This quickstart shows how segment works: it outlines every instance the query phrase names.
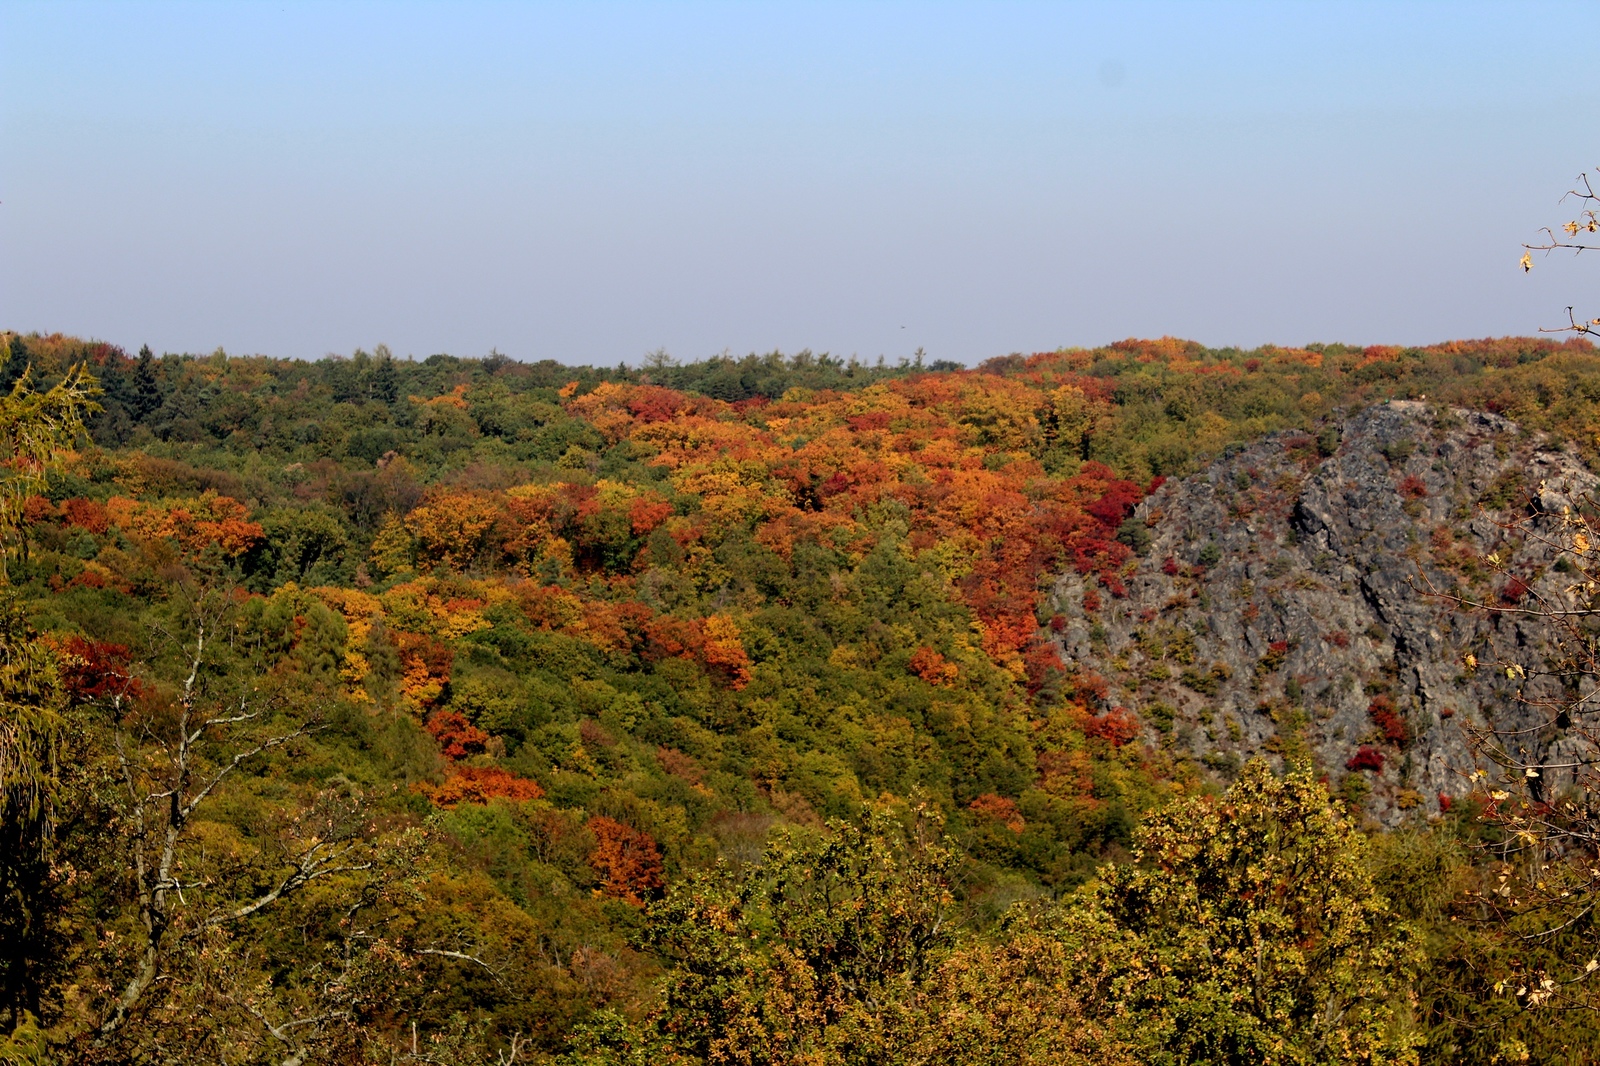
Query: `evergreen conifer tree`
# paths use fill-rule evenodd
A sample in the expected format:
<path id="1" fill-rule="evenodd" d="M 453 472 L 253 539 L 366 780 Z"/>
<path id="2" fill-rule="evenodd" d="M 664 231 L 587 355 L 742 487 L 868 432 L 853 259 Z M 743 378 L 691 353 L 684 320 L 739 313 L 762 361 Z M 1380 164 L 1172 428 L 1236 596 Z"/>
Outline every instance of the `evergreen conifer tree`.
<path id="1" fill-rule="evenodd" d="M 385 404 L 391 406 L 397 402 L 399 397 L 398 379 L 392 355 L 381 345 L 375 361 L 373 388 L 374 397 Z"/>
<path id="2" fill-rule="evenodd" d="M 151 349 L 146 345 L 141 347 L 134 375 L 132 394 L 129 405 L 130 412 L 136 421 L 144 421 L 153 413 L 161 407 L 163 400 L 159 382 L 154 369 L 154 358 Z"/>

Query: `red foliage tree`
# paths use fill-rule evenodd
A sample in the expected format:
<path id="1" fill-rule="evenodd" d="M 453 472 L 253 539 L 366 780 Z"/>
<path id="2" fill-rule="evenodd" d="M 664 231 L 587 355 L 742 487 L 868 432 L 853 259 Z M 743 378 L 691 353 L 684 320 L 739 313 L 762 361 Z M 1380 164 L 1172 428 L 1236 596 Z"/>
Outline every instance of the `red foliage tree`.
<path id="1" fill-rule="evenodd" d="M 1380 693 L 1370 702 L 1368 710 L 1369 717 L 1382 731 L 1385 742 L 1397 745 L 1403 745 L 1411 739 L 1411 732 L 1408 724 L 1390 695 Z"/>
<path id="2" fill-rule="evenodd" d="M 663 615 L 647 620 L 642 627 L 645 643 L 644 654 L 647 659 L 654 660 L 673 658 L 696 659 L 703 648 L 703 634 L 693 621 L 669 615 Z"/>
<path id="3" fill-rule="evenodd" d="M 1383 769 L 1385 759 L 1382 751 L 1369 745 L 1362 745 L 1355 754 L 1346 762 L 1346 768 L 1351 771 L 1368 770 L 1381 773 Z"/>
<path id="4" fill-rule="evenodd" d="M 1014 800 L 991 793 L 987 793 L 977 797 L 968 804 L 969 808 L 980 815 L 994 820 L 1015 834 L 1020 834 L 1025 830 L 1026 824 Z"/>
<path id="5" fill-rule="evenodd" d="M 634 500 L 629 506 L 629 515 L 632 532 L 637 536 L 646 535 L 661 525 L 672 512 L 672 506 L 664 500 L 648 496 L 641 496 Z"/>
<path id="6" fill-rule="evenodd" d="M 1107 740 L 1113 747 L 1120 747 L 1137 738 L 1141 730 L 1137 718 L 1125 709 L 1119 707 L 1098 715 L 1086 716 L 1081 727 L 1086 736 Z"/>
<path id="7" fill-rule="evenodd" d="M 106 642 L 97 642 L 75 635 L 59 643 L 59 670 L 65 690 L 74 701 L 82 703 L 117 695 L 135 697 L 141 693 L 140 682 L 130 674 L 131 655 L 128 646 Z"/>
<path id="8" fill-rule="evenodd" d="M 672 420 L 684 406 L 685 397 L 681 393 L 662 387 L 645 385 L 638 388 L 626 405 L 630 413 L 641 423 L 664 422 Z"/>
<path id="9" fill-rule="evenodd" d="M 1046 637 L 1036 634 L 1030 638 L 1022 653 L 1027 688 L 1030 693 L 1037 694 L 1053 679 L 1065 675 L 1065 667 L 1056 646 Z M 1059 629 L 1054 624 L 1053 618 L 1051 629 Z"/>
<path id="10" fill-rule="evenodd" d="M 483 752 L 490 738 L 489 734 L 472 724 L 461 713 L 451 710 L 439 710 L 428 720 L 426 728 L 439 744 L 441 754 L 452 760 Z"/>
<path id="11" fill-rule="evenodd" d="M 687 619 L 663 615 L 645 621 L 641 627 L 645 641 L 644 654 L 647 659 L 679 658 L 700 663 L 712 674 L 724 678 L 732 689 L 740 690 L 749 682 L 751 662 L 743 645 L 741 631 L 733 619 L 724 615 L 714 615 L 705 619 Z"/>

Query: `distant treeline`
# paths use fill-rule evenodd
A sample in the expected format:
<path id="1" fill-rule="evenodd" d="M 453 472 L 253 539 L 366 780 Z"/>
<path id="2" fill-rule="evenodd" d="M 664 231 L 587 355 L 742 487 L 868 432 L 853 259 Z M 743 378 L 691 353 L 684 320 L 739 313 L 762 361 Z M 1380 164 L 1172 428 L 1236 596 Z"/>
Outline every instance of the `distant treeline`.
<path id="1" fill-rule="evenodd" d="M 1181 339 L 1129 340 L 1098 348 L 993 357 L 970 371 L 948 360 L 860 361 L 822 353 L 722 355 L 683 364 L 655 352 L 639 366 L 572 366 L 548 360 L 525 364 L 498 353 L 475 359 L 438 354 L 420 360 L 394 358 L 385 346 L 312 362 L 256 356 L 154 354 L 146 347 L 132 357 L 116 346 L 57 335 L 7 334 L 0 388 L 8 388 L 29 364 L 46 385 L 75 363 L 89 362 L 102 381 L 104 410 L 91 425 L 97 444 L 117 446 L 143 440 L 291 453 L 306 445 L 317 455 L 345 455 L 369 462 L 406 441 L 416 424 L 409 396 L 425 400 L 461 386 L 506 397 L 547 398 L 572 381 L 585 393 L 602 382 L 655 385 L 730 403 L 780 399 L 789 391 L 842 392 L 924 373 L 978 373 L 1017 378 L 1039 388 L 1075 381 L 1105 403 L 1080 452 L 1134 478 L 1185 475 L 1226 447 L 1290 425 L 1310 425 L 1336 408 L 1355 408 L 1386 398 L 1422 398 L 1504 414 L 1533 428 L 1553 430 L 1577 444 L 1591 462 L 1600 454 L 1600 419 L 1591 414 L 1600 398 L 1600 369 L 1587 339 L 1507 338 L 1449 342 L 1421 347 L 1312 344 L 1304 348 L 1212 349 Z M 487 437 L 526 436 L 530 425 L 496 417 L 504 403 L 483 396 L 472 412 L 489 416 L 477 429 Z"/>

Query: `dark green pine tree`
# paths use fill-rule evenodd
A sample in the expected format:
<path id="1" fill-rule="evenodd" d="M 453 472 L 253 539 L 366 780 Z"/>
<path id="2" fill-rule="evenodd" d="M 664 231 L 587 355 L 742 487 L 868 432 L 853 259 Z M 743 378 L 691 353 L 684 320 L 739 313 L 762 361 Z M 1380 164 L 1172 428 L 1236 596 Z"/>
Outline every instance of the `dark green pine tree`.
<path id="1" fill-rule="evenodd" d="M 116 350 L 106 353 L 103 363 L 96 365 L 90 363 L 90 370 L 98 377 L 103 393 L 101 404 L 116 404 L 126 409 L 131 399 L 129 384 L 125 368 L 129 361 L 121 352 Z"/>
<path id="2" fill-rule="evenodd" d="M 399 395 L 398 380 L 393 358 L 387 351 L 380 351 L 376 360 L 373 375 L 372 393 L 375 399 L 391 407 L 398 401 Z"/>
<path id="3" fill-rule="evenodd" d="M 129 411 L 135 421 L 142 422 L 162 406 L 163 397 L 154 367 L 154 358 L 150 348 L 146 345 L 141 347 L 133 378 L 132 394 L 128 404 Z"/>

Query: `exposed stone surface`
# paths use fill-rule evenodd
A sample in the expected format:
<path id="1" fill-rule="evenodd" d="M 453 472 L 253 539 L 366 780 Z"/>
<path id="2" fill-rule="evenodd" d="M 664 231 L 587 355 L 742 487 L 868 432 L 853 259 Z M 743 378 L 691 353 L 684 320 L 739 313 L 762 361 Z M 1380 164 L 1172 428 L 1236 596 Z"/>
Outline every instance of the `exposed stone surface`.
<path id="1" fill-rule="evenodd" d="M 1140 506 L 1150 539 L 1121 599 L 1073 574 L 1060 579 L 1055 590 L 1053 627 L 1068 667 L 1099 672 L 1109 683 L 1109 702 L 1138 712 L 1151 739 L 1197 756 L 1223 777 L 1251 753 L 1308 751 L 1335 784 L 1358 773 L 1371 785 L 1368 812 L 1393 825 L 1410 811 L 1437 812 L 1441 797 L 1465 793 L 1472 757 L 1463 723 L 1530 727 L 1529 748 L 1547 762 L 1562 762 L 1571 744 L 1543 714 L 1517 701 L 1517 682 L 1486 666 L 1469 671 L 1464 656 L 1535 664 L 1547 652 L 1548 627 L 1536 620 L 1457 612 L 1421 590 L 1454 588 L 1493 602 L 1508 581 L 1483 563 L 1483 555 L 1499 550 L 1519 577 L 1540 589 L 1565 587 L 1549 550 L 1511 535 L 1504 525 L 1540 504 L 1555 511 L 1597 482 L 1573 453 L 1498 416 L 1397 400 L 1313 432 L 1281 432 L 1221 459 L 1199 475 L 1162 486 Z M 1346 770 L 1364 744 L 1368 766 L 1381 754 L 1382 768 Z M 1560 773 L 1551 773 L 1546 787 L 1560 787 Z"/>

